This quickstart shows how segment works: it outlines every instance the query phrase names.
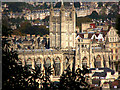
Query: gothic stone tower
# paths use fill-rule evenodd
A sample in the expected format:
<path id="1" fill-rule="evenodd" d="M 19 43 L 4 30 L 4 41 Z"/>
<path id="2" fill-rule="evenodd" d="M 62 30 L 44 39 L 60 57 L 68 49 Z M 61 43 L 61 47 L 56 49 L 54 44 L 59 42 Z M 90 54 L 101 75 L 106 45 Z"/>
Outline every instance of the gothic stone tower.
<path id="1" fill-rule="evenodd" d="M 50 48 L 58 48 L 62 49 L 75 48 L 75 38 L 76 34 L 75 32 L 76 22 L 75 9 L 74 4 L 73 4 L 72 8 L 68 10 L 69 9 L 65 9 L 64 5 L 62 4 L 64 3 L 62 3 L 59 14 L 59 16 L 56 16 L 56 15 L 52 6 L 51 7 L 50 12 L 50 16 L 49 20 L 50 18 L 49 22 L 50 20 L 49 24 L 50 28 L 49 26 L 50 34 Z"/>

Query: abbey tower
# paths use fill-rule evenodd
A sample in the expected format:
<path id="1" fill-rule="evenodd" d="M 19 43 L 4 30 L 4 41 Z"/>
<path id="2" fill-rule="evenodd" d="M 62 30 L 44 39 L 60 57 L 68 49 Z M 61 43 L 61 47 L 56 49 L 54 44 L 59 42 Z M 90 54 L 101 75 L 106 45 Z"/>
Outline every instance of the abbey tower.
<path id="1" fill-rule="evenodd" d="M 63 3 L 62 2 L 61 6 L 58 17 L 57 15 L 56 15 L 54 10 L 53 7 L 54 6 L 51 6 L 50 13 L 50 18 L 49 22 L 50 20 L 49 24 L 50 28 L 49 26 L 50 34 L 50 48 L 58 48 L 62 49 L 75 48 L 75 38 L 76 34 L 75 31 L 76 23 L 75 8 L 73 3 L 73 6 L 69 9 L 67 9 L 65 8 Z"/>

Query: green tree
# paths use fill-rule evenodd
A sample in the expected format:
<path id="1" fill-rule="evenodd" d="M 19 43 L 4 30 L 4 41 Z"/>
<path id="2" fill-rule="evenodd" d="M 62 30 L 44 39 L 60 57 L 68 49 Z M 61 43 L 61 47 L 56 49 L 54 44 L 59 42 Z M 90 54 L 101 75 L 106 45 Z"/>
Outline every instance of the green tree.
<path id="1" fill-rule="evenodd" d="M 19 18 L 14 19 L 16 18 L 9 18 L 9 22 L 11 22 L 13 24 L 19 24 L 24 21 L 24 17 L 21 18 L 17 17 Z"/>
<path id="2" fill-rule="evenodd" d="M 98 3 L 98 7 L 103 7 L 103 2 L 98 2 L 97 5 Z"/>
<path id="3" fill-rule="evenodd" d="M 88 22 L 92 22 L 92 19 L 88 17 L 77 17 L 76 22 L 76 26 L 78 26 L 81 31 L 81 27 L 82 23 Z"/>
<path id="4" fill-rule="evenodd" d="M 89 70 L 86 68 L 84 66 L 82 71 L 80 68 L 76 69 L 76 72 L 72 72 L 72 71 L 68 69 L 64 71 L 64 72 L 60 78 L 60 82 L 59 87 L 60 90 L 78 90 L 83 89 L 87 90 L 89 87 L 89 83 L 88 85 L 87 78 L 85 76 L 88 72 L 89 74 Z"/>
<path id="5" fill-rule="evenodd" d="M 119 14 L 116 19 L 116 20 L 115 28 L 119 31 L 116 32 L 120 35 L 120 14 Z"/>
<path id="6" fill-rule="evenodd" d="M 21 36 L 26 34 L 20 33 L 22 32 L 18 29 L 14 30 L 12 30 L 12 34 L 15 35 L 20 35 Z"/>
<path id="7" fill-rule="evenodd" d="M 25 81 L 26 77 L 26 74 L 29 74 L 29 72 L 28 72 L 26 67 L 24 68 L 20 65 L 17 64 L 18 59 L 18 55 L 16 51 L 13 51 L 12 47 L 11 49 L 10 47 L 9 40 L 6 38 L 2 38 L 2 86 L 3 90 L 7 90 L 11 88 L 11 89 L 14 88 L 19 87 L 17 88 L 21 88 L 28 87 L 25 85 L 28 85 L 27 81 Z M 7 28 L 5 28 L 7 32 L 5 33 L 1 34 L 4 36 L 9 36 L 10 34 L 11 33 L 7 33 L 11 30 L 9 28 L 7 31 Z M 4 30 L 4 27 L 8 27 L 6 26 L 5 25 L 2 29 Z"/>
<path id="8" fill-rule="evenodd" d="M 75 2 L 74 4 L 75 8 L 80 8 L 80 6 L 81 6 L 79 2 Z"/>
<path id="9" fill-rule="evenodd" d="M 109 12 L 108 17 L 109 19 L 116 18 L 119 12 L 119 5 L 114 4 L 114 6 L 113 4 L 110 10 L 110 14 Z"/>
<path id="10" fill-rule="evenodd" d="M 25 2 L 3 2 L 2 4 L 6 4 L 5 3 L 8 5 L 10 11 L 15 12 L 22 12 L 23 9 L 27 8 L 31 10 L 35 9 L 34 8 L 34 6 L 29 4 Z"/>
<path id="11" fill-rule="evenodd" d="M 7 25 L 2 24 L 2 36 L 5 35 L 3 36 L 7 36 L 11 34 L 12 30 L 6 26 Z"/>
<path id="12" fill-rule="evenodd" d="M 21 23 L 21 27 L 19 27 L 17 31 L 15 30 L 12 32 L 15 34 L 19 34 L 20 33 L 22 35 L 30 34 L 33 35 L 38 35 L 42 36 L 48 34 L 49 34 L 49 29 L 45 27 L 47 26 L 41 25 L 42 26 L 30 25 L 32 24 L 28 21 L 23 22 Z"/>
<path id="13" fill-rule="evenodd" d="M 24 61 L 25 65 L 26 66 L 22 66 L 22 61 L 19 60 L 18 57 L 17 51 L 14 51 L 10 46 L 9 40 L 6 38 L 2 38 L 2 89 L 5 90 L 11 90 L 15 89 L 14 90 L 18 89 L 31 90 L 35 90 L 39 87 L 39 83 L 35 80 L 39 80 L 43 82 L 40 83 L 45 83 L 41 85 L 43 85 L 43 88 L 43 89 L 46 88 L 45 86 L 44 88 L 44 85 L 46 86 L 46 83 L 48 83 L 48 88 L 50 84 L 50 83 L 47 82 L 51 80 L 49 78 L 49 77 L 52 73 L 50 72 L 52 72 L 50 68 L 45 68 L 45 71 L 48 73 L 46 74 L 45 75 L 35 63 L 35 69 L 30 69 L 30 67 L 26 65 L 26 61 Z M 8 32 L 4 33 L 3 32 L 3 36 L 10 36 L 10 34 L 5 34 Z M 7 31 L 9 32 L 9 28 Z M 5 27 L 7 27 L 6 25 Z M 46 80 L 47 78 L 47 81 Z"/>
<path id="14" fill-rule="evenodd" d="M 101 12 L 100 10 L 100 15 L 105 16 L 106 14 L 106 7 L 102 7 Z"/>
<path id="15" fill-rule="evenodd" d="M 16 51 L 14 51 L 10 46 L 10 42 L 9 44 L 10 40 L 8 39 L 3 37 L 2 40 L 2 89 L 5 90 L 14 89 L 19 88 L 20 89 L 22 88 L 31 90 L 31 88 L 37 88 L 38 86 L 38 84 L 39 83 L 35 82 L 35 79 L 39 77 L 40 77 L 40 68 L 38 73 L 38 69 L 35 69 L 36 74 L 35 72 L 33 76 L 28 66 L 26 64 L 23 68 L 22 63 L 18 58 L 18 55 Z M 6 36 L 10 36 L 11 33 L 9 32 L 12 30 L 8 29 L 8 27 L 7 26 L 3 26 L 2 29 L 2 30 L 6 30 L 7 32 L 2 34 L 2 35 L 8 37 Z M 28 82 L 31 80 L 32 80 L 31 82 L 35 84 L 32 85 Z M 32 79 L 30 78 L 34 78 Z M 36 84 L 34 83 L 38 83 Z"/>
<path id="16" fill-rule="evenodd" d="M 93 11 L 92 14 L 87 16 L 88 17 L 92 19 L 99 19 L 99 16 L 97 12 L 95 11 Z"/>
<path id="17" fill-rule="evenodd" d="M 60 8 L 61 6 L 61 2 L 57 2 L 55 6 L 55 8 Z"/>
<path id="18" fill-rule="evenodd" d="M 10 25 L 8 21 L 8 17 L 4 15 L 2 17 L 2 36 L 7 36 L 11 34 L 12 30 L 10 27 Z"/>
<path id="19" fill-rule="evenodd" d="M 100 16 L 96 11 L 93 11 L 91 15 L 86 16 L 86 17 L 90 17 L 88 18 L 99 20 L 99 19 L 106 20 L 107 18 L 106 12 L 104 11 L 106 11 L 104 6 L 100 12 Z"/>
<path id="20" fill-rule="evenodd" d="M 30 26 L 31 28 L 31 23 L 28 21 L 24 21 L 26 22 L 22 22 L 20 25 L 21 27 L 19 29 L 22 34 L 28 34 L 29 30 Z"/>

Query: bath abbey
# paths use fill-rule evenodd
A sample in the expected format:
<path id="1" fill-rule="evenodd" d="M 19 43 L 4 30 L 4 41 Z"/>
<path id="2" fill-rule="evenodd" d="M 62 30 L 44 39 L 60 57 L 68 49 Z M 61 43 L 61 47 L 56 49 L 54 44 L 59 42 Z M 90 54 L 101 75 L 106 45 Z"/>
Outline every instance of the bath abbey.
<path id="1" fill-rule="evenodd" d="M 43 37 L 32 35 L 27 34 L 26 36 L 20 36 L 12 35 L 12 36 L 8 38 L 10 40 L 11 46 L 13 49 L 18 51 L 18 56 L 21 61 L 23 66 L 26 64 L 30 66 L 30 67 L 34 69 L 35 65 L 37 65 L 42 69 L 40 70 L 44 70 L 44 66 L 53 68 L 54 72 L 53 73 L 53 77 L 59 78 L 59 77 L 63 72 L 64 70 L 68 68 L 72 70 L 78 68 L 78 67 L 82 68 L 83 65 L 90 69 L 91 68 L 108 68 L 114 70 L 119 73 L 120 69 L 120 61 L 119 63 L 120 57 L 120 39 L 115 28 L 111 26 L 110 28 L 107 24 L 97 25 L 96 24 L 92 22 L 86 23 L 82 23 L 82 28 L 80 32 L 76 26 L 76 17 L 75 8 L 73 4 L 71 7 L 65 7 L 63 3 L 62 2 L 60 10 L 57 12 L 55 12 L 53 7 L 51 6 L 50 10 L 49 25 L 49 35 L 44 35 Z"/>

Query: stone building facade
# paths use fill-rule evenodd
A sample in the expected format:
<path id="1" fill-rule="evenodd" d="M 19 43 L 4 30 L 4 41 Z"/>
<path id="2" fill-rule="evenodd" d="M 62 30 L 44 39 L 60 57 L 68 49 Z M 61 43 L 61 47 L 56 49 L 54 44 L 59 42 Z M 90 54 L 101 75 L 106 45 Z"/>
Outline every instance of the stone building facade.
<path id="1" fill-rule="evenodd" d="M 120 66 L 119 62 L 120 58 L 120 44 L 119 40 L 120 40 L 118 35 L 113 27 L 104 29 L 104 25 L 102 29 L 100 26 L 96 27 L 95 28 L 94 24 L 87 23 L 91 25 L 86 24 L 82 25 L 82 32 L 76 34 L 76 24 L 75 9 L 73 5 L 71 9 L 70 10 L 70 14 L 65 16 L 65 13 L 67 9 L 66 10 L 63 4 L 62 4 L 60 12 L 60 16 L 54 16 L 54 11 L 52 7 L 51 6 L 50 13 L 50 29 L 49 27 L 50 32 L 49 37 L 44 37 L 36 36 L 32 35 L 31 37 L 30 35 L 19 37 L 21 36 L 16 36 L 8 37 L 10 38 L 12 47 L 17 50 L 19 55 L 19 59 L 21 60 L 23 65 L 27 64 L 28 65 L 32 68 L 34 68 L 37 64 L 43 71 L 46 67 L 44 66 L 53 68 L 54 74 L 53 76 L 60 76 L 64 70 L 68 68 L 72 70 L 72 69 L 76 69 L 78 67 L 82 68 L 83 65 L 88 67 L 89 68 L 103 68 L 105 67 L 113 69 L 116 71 L 120 71 Z"/>
<path id="2" fill-rule="evenodd" d="M 50 33 L 50 48 L 57 48 L 64 49 L 68 49 L 68 47 L 75 48 L 75 39 L 76 35 L 75 31 L 76 25 L 76 20 L 75 11 L 74 4 L 71 9 L 66 9 L 62 3 L 59 14 L 61 15 L 57 16 L 55 15 L 53 7 L 51 7 L 50 12 L 50 18 L 49 23 L 50 29 L 49 27 Z"/>
<path id="3" fill-rule="evenodd" d="M 119 67 L 120 67 L 119 63 L 120 57 L 119 59 L 120 53 L 120 46 L 119 37 L 117 33 L 117 30 L 116 29 L 112 27 L 107 29 L 99 28 L 89 28 L 92 26 L 88 25 L 87 24 L 88 28 L 83 28 L 82 32 L 78 34 L 78 36 L 76 38 L 76 64 L 80 66 L 82 68 L 83 65 L 85 65 L 89 67 L 90 68 L 102 68 L 106 67 L 116 70 L 114 71 L 119 71 Z M 92 25 L 93 25 L 95 24 L 90 24 Z M 87 23 L 89 24 L 91 23 Z"/>

